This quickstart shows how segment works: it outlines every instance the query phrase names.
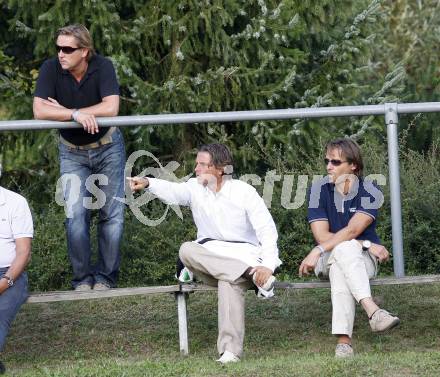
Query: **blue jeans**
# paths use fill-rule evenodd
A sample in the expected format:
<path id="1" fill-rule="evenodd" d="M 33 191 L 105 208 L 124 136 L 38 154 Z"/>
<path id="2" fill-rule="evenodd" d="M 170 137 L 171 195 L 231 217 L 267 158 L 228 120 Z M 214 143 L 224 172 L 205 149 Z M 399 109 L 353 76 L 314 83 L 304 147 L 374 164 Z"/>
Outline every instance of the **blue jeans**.
<path id="1" fill-rule="evenodd" d="M 21 306 L 27 299 L 28 295 L 28 280 L 27 275 L 24 271 L 16 281 L 15 281 L 13 286 L 9 288 L 0 295 L 0 351 L 3 349 L 10 326 Z M 4 275 L 9 268 L 0 268 L 0 278 Z"/>
<path id="2" fill-rule="evenodd" d="M 73 273 L 72 285 L 75 289 L 78 284 L 86 284 L 103 283 L 111 287 L 116 285 L 117 277 L 120 264 L 120 243 L 123 231 L 124 213 L 124 204 L 116 199 L 124 197 L 124 183 L 125 149 L 121 131 L 117 130 L 112 135 L 112 142 L 90 150 L 81 150 L 59 143 L 60 170 L 61 175 L 65 181 L 63 185 L 63 193 L 67 208 L 67 217 L 65 222 L 68 254 L 72 265 Z M 98 230 L 98 253 L 96 265 L 92 266 L 91 261 L 90 224 L 91 212 L 94 208 L 99 209 Z M 93 173 L 99 176 L 89 178 Z"/>

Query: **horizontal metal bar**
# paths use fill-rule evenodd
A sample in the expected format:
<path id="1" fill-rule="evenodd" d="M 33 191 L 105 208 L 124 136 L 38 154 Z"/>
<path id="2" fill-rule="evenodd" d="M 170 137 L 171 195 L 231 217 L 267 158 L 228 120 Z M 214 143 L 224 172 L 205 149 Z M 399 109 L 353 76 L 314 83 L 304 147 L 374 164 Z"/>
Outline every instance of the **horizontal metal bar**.
<path id="1" fill-rule="evenodd" d="M 440 102 L 426 102 L 424 103 L 407 103 L 397 104 L 397 113 L 400 114 L 423 113 L 436 112 L 440 112 Z"/>
<path id="2" fill-rule="evenodd" d="M 379 105 L 342 106 L 334 107 L 311 108 L 289 109 L 220 112 L 196 113 L 166 114 L 129 116 L 107 117 L 98 118 L 98 124 L 101 126 L 118 126 L 118 127 L 129 126 L 172 124 L 208 123 L 271 120 L 301 119 L 312 118 L 358 116 L 381 115 L 385 115 L 385 105 Z M 74 121 L 61 122 L 42 120 L 13 120 L 11 121 L 0 121 L 0 131 L 17 130 L 36 130 L 43 129 L 80 128 L 81 126 Z M 398 104 L 398 114 L 425 112 L 440 112 L 440 102 L 431 102 L 427 103 L 416 103 Z"/>

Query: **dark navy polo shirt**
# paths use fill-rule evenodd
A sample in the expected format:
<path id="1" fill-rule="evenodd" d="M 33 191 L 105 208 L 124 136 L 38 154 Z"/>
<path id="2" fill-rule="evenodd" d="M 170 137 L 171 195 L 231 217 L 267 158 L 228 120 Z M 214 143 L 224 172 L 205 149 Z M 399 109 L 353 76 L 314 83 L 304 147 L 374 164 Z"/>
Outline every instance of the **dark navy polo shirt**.
<path id="1" fill-rule="evenodd" d="M 104 97 L 111 95 L 119 95 L 119 87 L 112 62 L 108 59 L 100 55 L 95 55 L 90 59 L 86 73 L 79 84 L 69 71 L 63 70 L 57 58 L 48 59 L 43 64 L 40 69 L 34 96 L 45 99 L 49 97 L 56 99 L 63 106 L 70 109 L 78 109 L 95 105 L 101 102 Z M 109 128 L 100 128 L 100 133 L 92 135 L 79 128 L 73 128 L 71 129 L 61 129 L 60 132 L 63 137 L 70 142 L 76 145 L 85 145 L 96 141 L 103 137 Z"/>
<path id="2" fill-rule="evenodd" d="M 335 233 L 347 226 L 349 221 L 356 213 L 360 212 L 372 217 L 373 221 L 357 238 L 361 240 L 369 240 L 374 243 L 380 244 L 380 240 L 376 233 L 376 221 L 378 214 L 378 209 L 383 205 L 383 194 L 371 180 L 360 179 L 355 181 L 352 186 L 351 191 L 346 196 L 335 190 L 335 185 L 330 182 L 328 176 L 314 183 L 309 191 L 308 212 L 308 219 L 309 223 L 316 221 L 328 221 L 330 232 Z"/>

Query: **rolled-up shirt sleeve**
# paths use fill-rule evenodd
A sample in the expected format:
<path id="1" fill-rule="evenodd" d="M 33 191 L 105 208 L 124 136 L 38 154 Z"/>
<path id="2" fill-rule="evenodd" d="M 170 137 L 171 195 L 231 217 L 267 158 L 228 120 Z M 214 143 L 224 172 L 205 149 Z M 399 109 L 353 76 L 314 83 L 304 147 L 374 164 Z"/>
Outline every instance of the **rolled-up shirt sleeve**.
<path id="1" fill-rule="evenodd" d="M 257 238 L 260 243 L 261 253 L 261 264 L 273 271 L 282 263 L 279 257 L 279 253 L 277 245 L 278 233 L 273 219 L 262 198 L 261 198 L 253 187 L 249 192 L 246 201 L 246 211 L 250 222 L 255 231 Z"/>

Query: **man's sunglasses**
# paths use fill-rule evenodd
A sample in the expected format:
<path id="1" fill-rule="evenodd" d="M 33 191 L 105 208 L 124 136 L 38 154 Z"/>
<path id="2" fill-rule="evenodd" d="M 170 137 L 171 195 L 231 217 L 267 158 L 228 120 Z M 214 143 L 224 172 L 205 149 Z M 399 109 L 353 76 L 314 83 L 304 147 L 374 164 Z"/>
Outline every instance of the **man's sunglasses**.
<path id="1" fill-rule="evenodd" d="M 79 49 L 81 49 L 81 47 L 77 47 L 63 46 L 56 45 L 56 50 L 58 54 L 61 50 L 64 54 L 71 54 L 75 51 Z"/>
<path id="2" fill-rule="evenodd" d="M 348 162 L 350 161 L 346 161 L 331 159 L 325 158 L 324 161 L 325 165 L 328 165 L 330 162 L 333 166 L 337 166 L 336 167 L 341 165 L 343 163 Z"/>

